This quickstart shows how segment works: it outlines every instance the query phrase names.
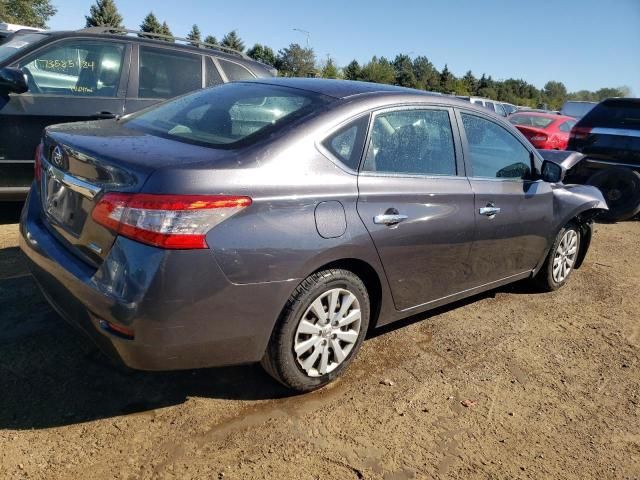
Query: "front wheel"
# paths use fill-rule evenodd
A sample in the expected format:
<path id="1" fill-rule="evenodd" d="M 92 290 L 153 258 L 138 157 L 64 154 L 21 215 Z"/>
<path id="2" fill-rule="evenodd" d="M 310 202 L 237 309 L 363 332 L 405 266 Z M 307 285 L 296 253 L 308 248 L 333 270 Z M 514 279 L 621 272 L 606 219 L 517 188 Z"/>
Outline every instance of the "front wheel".
<path id="1" fill-rule="evenodd" d="M 581 234 L 578 225 L 571 223 L 560 230 L 548 255 L 544 264 L 534 279 L 540 288 L 546 291 L 553 291 L 558 289 L 564 285 L 573 271 L 580 249 Z"/>
<path id="2" fill-rule="evenodd" d="M 366 288 L 361 279 L 350 271 L 339 269 L 332 269 L 315 273 L 303 281 L 291 295 L 270 340 L 262 365 L 269 374 L 286 386 L 297 391 L 310 391 L 321 387 L 331 382 L 350 364 L 363 341 L 369 325 L 370 305 Z"/>

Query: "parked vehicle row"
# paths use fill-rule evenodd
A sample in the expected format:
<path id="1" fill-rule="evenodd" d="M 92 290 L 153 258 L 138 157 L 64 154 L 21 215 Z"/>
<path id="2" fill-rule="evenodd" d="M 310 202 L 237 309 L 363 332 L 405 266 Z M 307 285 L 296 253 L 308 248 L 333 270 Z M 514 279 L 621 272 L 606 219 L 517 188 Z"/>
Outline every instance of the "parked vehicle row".
<path id="1" fill-rule="evenodd" d="M 101 26 L 73 32 L 18 32 L 7 42 L 0 45 L 0 200 L 19 200 L 25 198 L 33 177 L 33 156 L 43 128 L 52 124 L 94 119 L 112 118 L 142 109 L 164 100 L 195 90 L 231 81 L 274 76 L 274 70 L 237 52 L 200 48 L 184 43 L 172 43 L 130 35 L 128 31 L 114 31 Z"/>
<path id="2" fill-rule="evenodd" d="M 481 97 L 469 96 L 460 96 L 456 97 L 474 104 L 482 106 L 486 108 L 500 116 L 506 117 L 513 113 L 517 110 L 517 107 L 511 104 L 504 102 L 500 102 L 490 99 Z"/>
<path id="3" fill-rule="evenodd" d="M 560 288 L 584 259 L 592 236 L 591 220 L 608 207 L 596 187 L 561 184 L 565 170 L 561 164 L 545 161 L 517 129 L 484 108 L 455 98 L 384 85 L 334 80 L 274 78 L 236 82 L 197 92 L 117 119 L 47 127 L 36 158 L 36 177 L 22 214 L 20 245 L 45 296 L 64 317 L 81 326 L 111 356 L 136 369 L 162 370 L 257 362 L 285 386 L 302 391 L 316 389 L 335 379 L 351 363 L 369 329 L 514 281 L 531 278 L 546 291 Z"/>

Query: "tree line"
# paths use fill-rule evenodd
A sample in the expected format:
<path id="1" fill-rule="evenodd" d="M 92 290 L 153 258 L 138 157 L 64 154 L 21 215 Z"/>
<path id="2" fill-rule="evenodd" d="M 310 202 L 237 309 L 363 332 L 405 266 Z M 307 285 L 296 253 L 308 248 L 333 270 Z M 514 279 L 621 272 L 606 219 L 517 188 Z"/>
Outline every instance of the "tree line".
<path id="1" fill-rule="evenodd" d="M 361 64 L 355 59 L 341 69 L 330 55 L 319 61 L 313 48 L 295 43 L 277 51 L 266 45 L 257 43 L 248 49 L 236 30 L 226 33 L 219 41 L 213 34 L 207 34 L 203 40 L 200 28 L 195 23 L 186 37 L 193 45 L 214 48 L 220 46 L 246 53 L 249 57 L 275 67 L 281 76 L 336 78 L 390 84 L 448 94 L 485 97 L 518 105 L 559 109 L 565 100 L 599 101 L 607 97 L 629 96 L 629 87 L 605 88 L 594 91 L 582 90 L 575 92 L 568 92 L 564 84 L 558 81 L 549 81 L 540 89 L 522 79 L 513 78 L 498 80 L 484 73 L 479 78 L 470 70 L 460 77 L 455 76 L 445 64 L 441 71 L 425 56 L 411 57 L 405 54 L 398 54 L 392 59 L 374 56 L 368 62 Z M 0 0 L 0 20 L 43 28 L 56 11 L 50 0 Z M 97 0 L 85 18 L 87 27 L 96 26 L 109 26 L 120 29 L 124 28 L 123 19 L 117 8 L 114 0 Z M 150 11 L 139 27 L 141 37 L 146 33 L 163 35 L 160 39 L 170 42 L 174 41 L 174 37 L 166 21 L 161 21 Z"/>

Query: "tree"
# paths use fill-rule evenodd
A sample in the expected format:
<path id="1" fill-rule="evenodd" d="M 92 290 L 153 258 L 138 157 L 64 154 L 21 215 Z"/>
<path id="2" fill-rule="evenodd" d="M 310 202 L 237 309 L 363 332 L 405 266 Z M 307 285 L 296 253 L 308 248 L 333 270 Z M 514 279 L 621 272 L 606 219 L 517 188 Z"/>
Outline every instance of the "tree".
<path id="1" fill-rule="evenodd" d="M 204 39 L 204 42 L 207 43 L 217 45 L 218 43 L 217 39 L 215 36 L 211 35 L 207 35 Z"/>
<path id="2" fill-rule="evenodd" d="M 354 59 L 348 66 L 344 68 L 343 73 L 345 80 L 361 80 L 362 70 L 358 62 Z"/>
<path id="3" fill-rule="evenodd" d="M 473 74 L 470 69 L 462 78 L 469 95 L 473 95 L 477 92 L 478 86 L 478 81 Z"/>
<path id="4" fill-rule="evenodd" d="M 199 42 L 201 42 L 201 33 L 198 26 L 195 23 L 192 27 L 191 31 L 187 34 L 187 39 L 190 40 L 190 44 L 194 45 L 195 46 L 199 46 Z"/>
<path id="5" fill-rule="evenodd" d="M 554 81 L 550 81 L 545 84 L 543 91 L 544 99 L 549 106 L 549 108 L 556 110 L 560 108 L 565 101 L 567 97 L 567 91 L 565 86 L 562 82 Z"/>
<path id="6" fill-rule="evenodd" d="M 232 31 L 225 35 L 222 40 L 221 45 L 225 47 L 230 48 L 237 51 L 242 52 L 244 51 L 245 47 L 244 43 L 238 35 L 236 30 L 232 30 Z"/>
<path id="7" fill-rule="evenodd" d="M 401 86 L 413 88 L 416 86 L 416 78 L 414 73 L 413 64 L 409 56 L 404 54 L 398 54 L 394 60 L 393 65 L 395 73 L 395 83 Z"/>
<path id="8" fill-rule="evenodd" d="M 449 70 L 446 63 L 440 75 L 440 91 L 444 93 L 450 93 L 454 91 L 455 87 L 455 82 L 456 78 Z"/>
<path id="9" fill-rule="evenodd" d="M 96 0 L 96 4 L 90 7 L 90 16 L 85 16 L 86 22 L 86 27 L 99 26 L 108 26 L 123 30 L 123 18 L 118 11 L 116 6 L 114 0 Z"/>
<path id="10" fill-rule="evenodd" d="M 327 56 L 327 59 L 322 69 L 320 74 L 322 78 L 334 79 L 338 78 L 339 72 L 334 60 L 329 56 Z"/>
<path id="11" fill-rule="evenodd" d="M 276 66 L 282 76 L 313 77 L 317 74 L 315 67 L 316 59 L 315 54 L 312 48 L 302 48 L 298 43 L 292 43 L 286 48 L 280 50 L 277 57 Z"/>
<path id="12" fill-rule="evenodd" d="M 50 0 L 0 0 L 0 20 L 10 23 L 12 23 L 39 28 L 46 28 L 46 23 L 52 16 L 56 14 L 57 10 L 52 4 Z"/>
<path id="13" fill-rule="evenodd" d="M 439 90 L 440 80 L 440 75 L 438 71 L 428 59 L 426 56 L 417 56 L 413 62 L 413 69 L 416 80 L 416 88 L 432 91 L 436 91 Z"/>
<path id="14" fill-rule="evenodd" d="M 163 34 L 163 27 L 160 23 L 155 15 L 151 11 L 144 19 L 140 27 L 140 31 L 142 32 L 159 34 Z M 142 34 L 139 34 L 140 37 L 146 37 Z"/>
<path id="15" fill-rule="evenodd" d="M 384 57 L 377 58 L 375 55 L 368 64 L 366 64 L 362 69 L 362 80 L 378 83 L 393 84 L 395 81 L 395 71 L 393 65 Z"/>
<path id="16" fill-rule="evenodd" d="M 256 43 L 252 48 L 247 51 L 247 55 L 252 58 L 265 64 L 273 66 L 276 64 L 276 56 L 274 52 L 270 47 L 260 44 Z"/>
<path id="17" fill-rule="evenodd" d="M 166 21 L 164 21 L 161 27 L 162 32 L 160 33 L 167 36 L 172 38 L 168 39 L 162 39 L 168 42 L 174 42 L 173 37 L 173 35 Z"/>

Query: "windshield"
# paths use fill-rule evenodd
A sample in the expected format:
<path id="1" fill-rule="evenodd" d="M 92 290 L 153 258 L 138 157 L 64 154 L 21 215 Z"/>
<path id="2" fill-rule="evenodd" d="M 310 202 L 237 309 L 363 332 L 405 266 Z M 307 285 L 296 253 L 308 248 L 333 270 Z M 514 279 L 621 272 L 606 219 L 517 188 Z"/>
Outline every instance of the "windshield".
<path id="1" fill-rule="evenodd" d="M 0 63 L 27 47 L 46 38 L 44 34 L 31 33 L 29 34 L 17 34 L 5 43 L 0 44 Z"/>
<path id="2" fill-rule="evenodd" d="M 510 116 L 509 120 L 512 124 L 517 125 L 524 126 L 528 126 L 545 129 L 546 128 L 555 121 L 558 119 L 556 118 L 550 118 L 536 115 L 518 114 Z"/>
<path id="3" fill-rule="evenodd" d="M 180 97 L 126 118 L 125 122 L 129 127 L 143 130 L 154 135 L 181 141 L 220 148 L 232 148 L 250 143 L 262 136 L 278 129 L 328 103 L 332 99 L 321 95 L 302 90 L 256 83 L 230 83 Z"/>

